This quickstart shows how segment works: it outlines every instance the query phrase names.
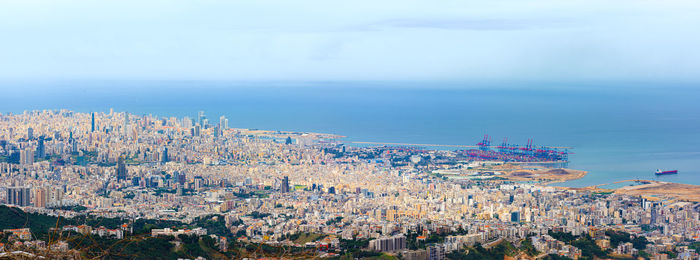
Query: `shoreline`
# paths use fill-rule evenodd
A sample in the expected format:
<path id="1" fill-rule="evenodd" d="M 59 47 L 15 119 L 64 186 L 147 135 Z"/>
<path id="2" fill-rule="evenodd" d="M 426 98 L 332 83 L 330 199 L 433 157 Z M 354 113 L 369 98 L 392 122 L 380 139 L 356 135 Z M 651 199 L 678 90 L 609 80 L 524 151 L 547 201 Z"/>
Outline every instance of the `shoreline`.
<path id="1" fill-rule="evenodd" d="M 506 172 L 504 177 L 510 180 L 515 181 L 533 181 L 538 182 L 542 185 L 549 185 L 555 183 L 565 182 L 582 178 L 586 176 L 588 172 L 587 171 L 570 169 L 566 168 L 555 168 L 553 169 L 540 169 L 536 170 L 518 169 L 513 170 Z"/>
<path id="2" fill-rule="evenodd" d="M 595 185 L 580 188 L 566 187 L 556 187 L 562 189 L 578 191 L 603 192 L 608 192 L 616 194 L 635 196 L 641 196 L 651 200 L 660 200 L 664 199 L 671 200 L 696 202 L 700 202 L 700 185 L 684 184 L 680 183 L 656 181 L 654 180 L 632 179 L 628 180 L 618 181 L 611 183 Z M 601 188 L 601 186 L 624 183 L 626 182 L 640 183 L 636 185 L 627 185 L 616 188 Z"/>
<path id="3" fill-rule="evenodd" d="M 665 199 L 669 200 L 680 201 L 700 202 L 700 185 L 687 184 L 641 179 L 632 179 L 594 185 L 579 188 L 562 186 L 550 186 L 551 184 L 564 182 L 579 179 L 586 176 L 587 171 L 568 169 L 533 170 L 518 169 L 507 172 L 504 177 L 512 181 L 532 181 L 539 182 L 538 184 L 564 190 L 610 193 L 634 196 L 641 196 L 653 201 Z M 602 188 L 605 186 L 618 184 L 631 183 L 620 187 L 612 188 Z"/>

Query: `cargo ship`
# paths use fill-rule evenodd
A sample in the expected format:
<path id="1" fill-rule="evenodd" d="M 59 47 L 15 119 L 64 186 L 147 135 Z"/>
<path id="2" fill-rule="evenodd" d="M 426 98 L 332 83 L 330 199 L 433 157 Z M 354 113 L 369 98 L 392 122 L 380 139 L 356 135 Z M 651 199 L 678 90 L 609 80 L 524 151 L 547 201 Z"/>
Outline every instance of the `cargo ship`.
<path id="1" fill-rule="evenodd" d="M 663 171 L 659 169 L 656 169 L 658 170 L 654 173 L 657 175 L 662 175 L 677 174 L 678 172 L 677 170 L 673 170 Z"/>

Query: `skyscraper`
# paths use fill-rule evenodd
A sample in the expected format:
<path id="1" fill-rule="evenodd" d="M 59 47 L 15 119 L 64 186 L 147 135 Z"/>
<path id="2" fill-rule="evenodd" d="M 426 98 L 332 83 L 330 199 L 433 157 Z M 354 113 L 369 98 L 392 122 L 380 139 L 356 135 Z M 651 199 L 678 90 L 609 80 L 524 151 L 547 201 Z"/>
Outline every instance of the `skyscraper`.
<path id="1" fill-rule="evenodd" d="M 194 134 L 192 135 L 197 136 L 201 135 L 200 134 L 201 128 L 200 124 L 196 124 L 194 128 L 193 127 L 194 131 L 193 130 Z"/>
<path id="2" fill-rule="evenodd" d="M 35 207 L 39 207 L 43 208 L 47 206 L 47 202 L 49 197 L 48 194 L 48 190 L 45 188 L 36 188 L 34 194 L 34 200 L 33 202 Z"/>
<path id="3" fill-rule="evenodd" d="M 520 222 L 520 212 L 516 211 L 512 212 L 511 213 L 511 222 Z"/>
<path id="4" fill-rule="evenodd" d="M 219 127 L 220 125 L 220 130 L 223 131 L 227 129 L 228 127 L 228 120 L 225 116 L 221 116 L 220 118 Z"/>
<path id="5" fill-rule="evenodd" d="M 167 163 L 168 161 L 168 148 L 166 147 L 164 147 L 161 154 L 161 158 L 160 158 L 162 163 Z"/>
<path id="6" fill-rule="evenodd" d="M 127 176 L 127 170 L 125 164 L 125 160 L 124 156 L 120 156 L 118 160 L 117 167 L 117 181 L 124 180 L 126 180 Z"/>
<path id="7" fill-rule="evenodd" d="M 33 128 L 29 127 L 27 130 L 27 136 L 29 140 L 33 139 L 34 135 L 33 137 Z"/>
<path id="8" fill-rule="evenodd" d="M 204 111 L 199 111 L 198 114 L 198 119 L 197 117 L 198 122 L 202 127 L 203 125 L 203 121 L 205 117 L 204 115 Z"/>
<path id="9" fill-rule="evenodd" d="M 91 114 L 91 132 L 94 132 L 95 130 L 95 114 L 93 111 Z"/>
<path id="10" fill-rule="evenodd" d="M 128 130 L 129 118 L 129 113 L 127 112 L 123 113 L 125 114 L 123 125 L 123 129 L 125 134 L 126 134 Z"/>
<path id="11" fill-rule="evenodd" d="M 30 148 L 25 148 L 20 151 L 20 158 L 19 163 L 22 165 L 30 165 L 34 163 L 34 151 Z"/>
<path id="12" fill-rule="evenodd" d="M 435 244 L 437 245 L 430 246 L 427 248 L 428 256 L 428 260 L 440 260 L 445 259 L 445 248 L 443 244 Z"/>
<path id="13" fill-rule="evenodd" d="M 183 121 L 182 127 L 185 128 L 191 128 L 193 125 L 192 120 L 188 117 L 184 117 L 182 123 Z"/>
<path id="14" fill-rule="evenodd" d="M 45 153 L 44 137 L 42 136 L 40 136 L 38 140 L 38 143 L 36 151 L 36 155 L 38 159 L 44 158 L 46 154 Z"/>
<path id="15" fill-rule="evenodd" d="M 290 191 L 289 180 L 288 181 L 288 176 L 284 176 L 284 177 L 281 184 L 280 191 L 286 193 Z"/>
<path id="16" fill-rule="evenodd" d="M 7 198 L 7 204 L 15 205 L 20 206 L 28 206 L 30 203 L 30 189 L 25 187 L 8 187 L 7 190 L 7 195 L 6 200 Z"/>
<path id="17" fill-rule="evenodd" d="M 174 179 L 178 184 L 183 185 L 185 184 L 186 180 L 186 174 L 183 172 L 175 171 L 174 175 Z"/>

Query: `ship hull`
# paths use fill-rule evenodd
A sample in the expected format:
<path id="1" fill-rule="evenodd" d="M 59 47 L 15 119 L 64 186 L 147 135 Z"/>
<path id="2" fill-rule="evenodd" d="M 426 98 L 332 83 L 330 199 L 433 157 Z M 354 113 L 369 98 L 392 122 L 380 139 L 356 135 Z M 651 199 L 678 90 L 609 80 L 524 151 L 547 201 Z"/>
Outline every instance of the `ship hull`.
<path id="1" fill-rule="evenodd" d="M 676 174 L 679 172 L 676 170 L 672 170 L 674 171 L 666 171 L 654 173 L 657 175 L 665 175 Z"/>

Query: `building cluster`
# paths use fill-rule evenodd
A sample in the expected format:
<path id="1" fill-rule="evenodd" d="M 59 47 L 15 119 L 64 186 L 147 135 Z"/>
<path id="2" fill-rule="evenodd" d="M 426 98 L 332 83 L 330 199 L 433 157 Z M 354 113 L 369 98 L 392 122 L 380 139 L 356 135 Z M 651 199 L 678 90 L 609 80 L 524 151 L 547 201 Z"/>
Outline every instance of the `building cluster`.
<path id="1" fill-rule="evenodd" d="M 85 225 L 80 225 L 76 226 L 72 225 L 63 226 L 62 231 L 70 231 L 81 234 L 86 235 L 93 235 L 101 237 L 108 237 L 116 239 L 120 239 L 124 238 L 125 233 L 130 233 L 131 231 L 128 225 L 124 224 L 121 228 L 113 229 L 109 229 L 102 226 L 95 228 Z"/>
<path id="2" fill-rule="evenodd" d="M 533 246 L 540 252 L 548 254 L 555 254 L 561 256 L 567 257 L 572 259 L 576 259 L 581 256 L 581 250 L 573 246 L 567 244 L 552 237 L 548 235 L 542 235 L 531 238 Z"/>
<path id="3" fill-rule="evenodd" d="M 516 241 L 531 237 L 537 250 L 575 258 L 581 251 L 547 235 L 551 231 L 580 235 L 601 230 L 617 230 L 649 238 L 648 253 L 660 253 L 678 249 L 695 258 L 698 254 L 682 245 L 699 240 L 700 226 L 698 203 L 662 200 L 613 194 L 599 194 L 540 185 L 437 177 L 435 171 L 467 169 L 474 165 L 474 161 L 463 161 L 458 152 L 411 149 L 403 147 L 351 147 L 340 144 L 334 135 L 230 128 L 226 117 L 221 117 L 218 124 L 210 123 L 202 111 L 196 118 L 161 118 L 150 115 L 139 116 L 126 113 L 83 113 L 60 110 L 0 115 L 0 182 L 6 184 L 0 200 L 39 213 L 70 215 L 81 214 L 70 209 L 79 206 L 89 212 L 107 217 L 167 219 L 189 222 L 198 217 L 213 214 L 223 214 L 228 229 L 252 242 L 295 245 L 288 236 L 300 233 L 320 233 L 344 239 L 369 239 L 371 250 L 397 252 L 437 259 L 452 251 L 477 243 L 485 244 L 500 239 Z M 407 251 L 408 233 L 419 234 L 419 238 L 436 234 L 445 235 L 445 242 L 428 245 L 424 251 Z M 162 229 L 152 231 L 154 236 L 202 231 Z M 613 249 L 624 256 L 638 253 L 626 243 Z M 592 236 L 605 247 L 605 237 Z"/>
<path id="4" fill-rule="evenodd" d="M 170 228 L 166 228 L 162 229 L 152 229 L 151 231 L 151 235 L 155 237 L 156 236 L 174 236 L 176 237 L 180 235 L 185 235 L 189 236 L 193 235 L 198 236 L 202 236 L 207 235 L 207 230 L 203 228 L 185 229 L 174 230 Z"/>

